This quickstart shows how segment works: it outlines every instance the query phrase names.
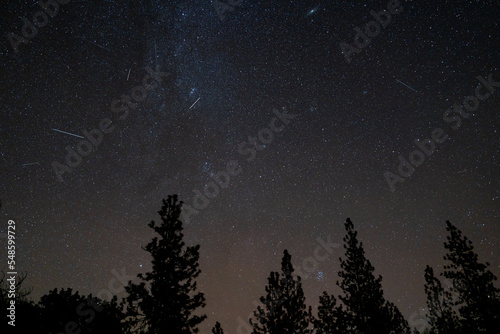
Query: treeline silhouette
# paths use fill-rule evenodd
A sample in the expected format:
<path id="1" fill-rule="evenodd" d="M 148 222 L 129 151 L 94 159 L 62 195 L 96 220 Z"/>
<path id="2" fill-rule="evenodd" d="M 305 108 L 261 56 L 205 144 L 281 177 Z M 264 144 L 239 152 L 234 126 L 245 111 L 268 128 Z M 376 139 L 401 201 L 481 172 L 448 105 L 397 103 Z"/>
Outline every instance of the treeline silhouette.
<path id="1" fill-rule="evenodd" d="M 24 288 L 26 275 L 21 275 L 16 283 L 16 318 L 15 327 L 6 324 L 9 318 L 3 316 L 1 333 L 129 334 L 187 334 L 199 332 L 198 326 L 207 318 L 199 313 L 205 305 L 205 295 L 197 289 L 196 279 L 200 273 L 199 262 L 199 245 L 185 246 L 183 228 L 180 218 L 182 203 L 175 194 L 165 199 L 159 213 L 161 220 L 159 224 L 153 221 L 148 224 L 157 234 L 143 249 L 152 255 L 152 271 L 137 276 L 136 282 L 129 281 L 126 287 L 126 297 L 119 301 L 115 295 L 110 301 L 102 300 L 91 295 L 84 296 L 71 289 L 52 290 L 36 303 L 29 299 L 31 289 Z M 251 319 L 233 331 L 226 333 L 249 334 L 400 334 L 420 333 L 415 329 L 411 329 L 396 305 L 385 299 L 382 287 L 382 276 L 374 276 L 374 267 L 366 257 L 351 220 L 347 219 L 345 224 L 346 234 L 344 240 L 345 256 L 341 258 L 338 285 L 343 293 L 337 297 L 324 291 L 320 297 L 317 315 L 313 315 L 311 307 L 306 306 L 301 277 L 294 274 L 290 253 L 284 249 L 280 272 L 270 272 L 264 294 Z M 424 272 L 428 311 L 427 315 L 428 326 L 423 333 L 430 334 L 466 334 L 485 333 L 492 334 L 500 332 L 500 291 L 494 284 L 497 278 L 488 270 L 489 264 L 480 263 L 471 241 L 455 226 L 447 220 L 446 227 L 448 235 L 444 246 L 446 250 L 444 271 L 438 275 L 451 281 L 450 286 L 445 288 L 431 267 L 427 266 Z M 10 302 L 5 273 L 0 278 L 1 293 L 0 302 L 2 309 L 6 310 Z M 212 334 L 224 334 L 223 328 L 217 321 L 212 330 Z"/>

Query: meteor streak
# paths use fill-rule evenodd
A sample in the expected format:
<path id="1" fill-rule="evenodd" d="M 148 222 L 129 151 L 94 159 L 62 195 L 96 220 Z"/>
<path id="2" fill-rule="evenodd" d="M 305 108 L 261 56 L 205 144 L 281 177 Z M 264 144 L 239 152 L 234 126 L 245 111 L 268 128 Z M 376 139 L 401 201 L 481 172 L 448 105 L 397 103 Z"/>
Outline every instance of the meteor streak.
<path id="1" fill-rule="evenodd" d="M 84 139 L 84 137 L 79 135 L 74 134 L 60 130 L 56 129 L 53 129 L 51 130 L 66 134 L 80 138 Z"/>
<path id="2" fill-rule="evenodd" d="M 100 45 L 96 43 L 83 38 L 79 38 L 81 39 L 98 47 L 108 51 L 111 52 L 112 52 L 111 50 Z"/>
<path id="3" fill-rule="evenodd" d="M 26 166 L 37 165 L 39 165 L 39 162 L 35 162 L 33 163 L 27 163 L 20 165 L 24 167 Z"/>
<path id="4" fill-rule="evenodd" d="M 397 79 L 395 79 L 396 81 L 402 84 L 408 88 L 416 92 L 418 92 L 416 90 L 404 83 Z"/>
<path id="5" fill-rule="evenodd" d="M 191 106 L 191 108 L 190 106 L 188 110 L 190 110 L 201 98 L 200 96 Z"/>

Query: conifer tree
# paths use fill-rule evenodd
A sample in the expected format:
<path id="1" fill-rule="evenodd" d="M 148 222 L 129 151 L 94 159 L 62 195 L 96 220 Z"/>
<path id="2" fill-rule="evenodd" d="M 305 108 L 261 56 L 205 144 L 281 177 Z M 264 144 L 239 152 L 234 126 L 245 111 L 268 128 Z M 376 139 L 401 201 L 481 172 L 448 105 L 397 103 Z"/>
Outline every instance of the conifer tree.
<path id="1" fill-rule="evenodd" d="M 219 322 L 216 322 L 215 326 L 212 329 L 212 333 L 215 334 L 224 334 L 224 332 Z"/>
<path id="2" fill-rule="evenodd" d="M 394 303 L 387 301 L 386 302 L 387 313 L 391 330 L 390 334 L 410 334 L 411 330 L 409 326 L 407 321 Z"/>
<path id="3" fill-rule="evenodd" d="M 463 236 L 461 231 L 447 220 L 447 231 L 450 233 L 444 245 L 447 252 L 443 259 L 448 263 L 444 266 L 445 270 L 442 275 L 452 281 L 451 291 L 458 296 L 457 306 L 459 307 L 460 322 L 463 332 L 468 334 L 479 333 L 498 333 L 500 326 L 500 290 L 493 285 L 497 278 L 488 268 L 490 263 L 480 263 L 476 254 L 472 243 L 467 237 Z"/>
<path id="4" fill-rule="evenodd" d="M 353 224 L 349 218 L 346 220 L 345 227 L 348 234 L 343 238 L 345 251 L 345 259 L 340 258 L 341 270 L 338 274 L 341 280 L 336 283 L 343 290 L 343 296 L 338 296 L 346 308 L 346 322 L 343 326 L 347 328 L 349 333 L 371 334 L 390 333 L 405 334 L 410 332 L 408 324 L 395 305 L 386 301 L 383 296 L 383 292 L 381 284 L 382 276 L 374 277 L 374 268 L 368 259 L 366 258 L 362 243 L 358 242 L 357 233 L 354 229 Z"/>
<path id="5" fill-rule="evenodd" d="M 311 320 L 311 307 L 307 308 L 305 304 L 305 297 L 302 288 L 301 278 L 293 276 L 294 269 L 291 262 L 291 256 L 286 249 L 284 253 L 281 266 L 281 273 L 275 272 L 271 272 L 266 289 L 266 295 L 261 297 L 260 300 L 264 307 L 258 306 L 256 311 L 254 311 L 255 321 L 250 318 L 250 323 L 253 327 L 253 334 L 305 334 L 310 333 L 308 327 Z"/>
<path id="6" fill-rule="evenodd" d="M 345 325 L 347 321 L 345 312 L 342 305 L 337 305 L 337 299 L 332 295 L 328 295 L 325 290 L 319 298 L 318 314 L 317 319 L 313 320 L 315 332 L 315 334 L 341 334 L 348 333 L 348 329 Z"/>
<path id="7" fill-rule="evenodd" d="M 427 298 L 427 302 L 428 312 L 427 317 L 429 321 L 430 329 L 430 334 L 455 334 L 459 329 L 459 325 L 457 316 L 453 308 L 454 304 L 451 292 L 444 289 L 439 279 L 435 277 L 432 267 L 426 266 L 424 278 L 426 283 L 424 288 Z"/>
<path id="8" fill-rule="evenodd" d="M 110 301 L 105 301 L 90 295 L 86 297 L 69 288 L 67 289 L 55 289 L 41 297 L 38 305 L 40 309 L 40 318 L 39 333 L 61 333 L 65 332 L 69 333 L 92 334 L 102 333 L 111 334 L 122 334 L 128 332 L 128 329 L 124 323 L 125 316 L 120 308 L 117 297 L 114 295 Z"/>
<path id="9" fill-rule="evenodd" d="M 126 289 L 128 295 L 125 300 L 125 306 L 133 328 L 140 333 L 155 334 L 163 333 L 182 334 L 198 333 L 198 326 L 207 316 L 192 314 L 205 306 L 204 294 L 197 291 L 196 279 L 200 273 L 199 264 L 199 245 L 186 247 L 183 240 L 182 223 L 179 219 L 181 211 L 182 203 L 177 201 L 177 194 L 163 200 L 163 205 L 159 213 L 162 221 L 159 225 L 152 221 L 149 225 L 159 236 L 152 239 L 144 249 L 152 255 L 152 271 L 137 276 L 141 282 L 137 284 L 130 281 Z"/>

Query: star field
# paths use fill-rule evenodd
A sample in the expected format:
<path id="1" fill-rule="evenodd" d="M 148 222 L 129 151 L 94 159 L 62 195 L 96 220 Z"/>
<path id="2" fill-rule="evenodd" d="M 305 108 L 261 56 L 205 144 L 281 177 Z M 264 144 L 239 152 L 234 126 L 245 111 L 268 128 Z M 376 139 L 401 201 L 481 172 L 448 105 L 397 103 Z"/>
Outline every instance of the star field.
<path id="1" fill-rule="evenodd" d="M 347 61 L 341 42 L 355 47 L 356 30 L 375 20 L 371 13 L 388 9 L 388 1 L 240 1 L 220 16 L 213 2 L 197 0 L 135 2 L 105 0 L 66 3 L 35 36 L 15 50 L 6 35 L 10 32 L 22 36 L 23 17 L 31 19 L 40 8 L 36 1 L 7 1 L 0 11 L 0 59 L 2 78 L 0 89 L 0 237 L 5 235 L 8 219 L 16 220 L 18 271 L 27 271 L 35 300 L 55 287 L 70 287 L 83 293 L 96 293 L 107 286 L 115 270 L 134 276 L 151 268 L 149 255 L 141 249 L 153 236 L 146 223 L 157 219 L 162 199 L 174 193 L 195 211 L 183 225 L 187 244 L 201 244 L 199 286 L 208 300 L 201 332 L 206 333 L 219 320 L 227 333 L 236 333 L 239 317 L 246 319 L 255 308 L 254 302 L 263 294 L 269 272 L 279 269 L 283 249 L 289 249 L 294 267 L 306 268 L 321 240 L 337 244 L 323 261 L 319 261 L 303 280 L 307 304 L 315 306 L 322 291 L 339 294 L 337 284 L 345 219 L 350 216 L 377 274 L 382 274 L 385 297 L 395 303 L 407 318 L 425 306 L 424 269 L 427 264 L 439 268 L 443 263 L 446 219 L 454 222 L 473 242 L 482 262 L 490 262 L 492 272 L 500 276 L 500 174 L 499 125 L 500 88 L 482 86 L 480 94 L 490 93 L 458 127 L 443 118 L 444 112 L 474 93 L 481 77 L 499 82 L 500 6 L 497 1 L 400 1 L 400 11 Z M 441 128 L 448 138 L 435 146 L 435 151 L 391 190 L 384 172 L 398 174 L 399 156 L 406 158 L 417 148 L 414 140 L 430 139 L 434 129 Z M 76 150 L 84 132 L 99 128 L 101 120 L 109 118 L 113 131 L 103 134 L 101 143 L 74 168 L 58 177 L 52 163 L 66 164 L 67 146 Z M 164 73 L 147 94 L 122 121 L 112 109 L 113 101 L 131 93 L 151 71 Z M 204 206 L 194 200 L 232 160 L 235 173 Z M 7 259 L 2 246 L 1 259 Z"/>

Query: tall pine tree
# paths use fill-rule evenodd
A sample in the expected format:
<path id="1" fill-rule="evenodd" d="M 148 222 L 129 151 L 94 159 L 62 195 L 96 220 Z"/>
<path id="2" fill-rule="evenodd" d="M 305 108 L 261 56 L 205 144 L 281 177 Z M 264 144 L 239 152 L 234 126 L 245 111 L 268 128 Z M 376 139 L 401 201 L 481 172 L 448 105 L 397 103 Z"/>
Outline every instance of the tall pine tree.
<path id="1" fill-rule="evenodd" d="M 456 334 L 459 327 L 458 319 L 454 307 L 454 303 L 451 292 L 444 289 L 439 279 L 435 277 L 433 269 L 429 266 L 426 266 L 424 278 L 425 278 L 425 291 L 427 298 L 427 302 L 428 312 L 427 317 L 429 321 L 430 329 L 430 334 Z"/>
<path id="2" fill-rule="evenodd" d="M 474 251 L 474 247 L 471 241 L 467 237 L 463 236 L 461 231 L 447 220 L 447 231 L 450 233 L 444 245 L 447 252 L 443 259 L 448 262 L 444 267 L 444 272 L 442 275 L 452 281 L 452 293 L 458 295 L 457 305 L 459 309 L 460 321 L 463 333 L 473 334 L 474 333 L 498 333 L 500 326 L 500 290 L 493 285 L 497 278 L 492 272 L 488 270 L 489 263 L 479 263 L 478 256 Z"/>
<path id="3" fill-rule="evenodd" d="M 346 313 L 342 306 L 337 304 L 337 299 L 332 295 L 328 295 L 326 291 L 319 297 L 319 302 L 317 319 L 313 320 L 315 332 L 315 334 L 341 334 L 348 333 Z"/>
<path id="4" fill-rule="evenodd" d="M 152 255 L 152 271 L 145 274 L 138 274 L 139 284 L 130 281 L 126 289 L 128 295 L 125 300 L 127 314 L 138 333 L 157 334 L 171 333 L 176 334 L 189 334 L 198 332 L 197 326 L 207 317 L 193 314 L 197 309 L 205 306 L 204 294 L 197 291 L 196 279 L 200 273 L 199 264 L 199 245 L 186 247 L 183 241 L 182 223 L 179 219 L 181 211 L 182 203 L 177 201 L 177 194 L 162 201 L 163 205 L 159 213 L 162 221 L 159 225 L 152 221 L 149 225 L 159 236 L 152 239 L 144 249 Z"/>
<path id="5" fill-rule="evenodd" d="M 215 334 L 224 334 L 224 332 L 219 322 L 216 322 L 215 326 L 212 329 L 212 333 Z"/>
<path id="6" fill-rule="evenodd" d="M 353 224 L 349 218 L 345 222 L 346 236 L 343 238 L 345 251 L 345 259 L 340 258 L 341 270 L 338 274 L 341 280 L 336 283 L 343 290 L 343 296 L 338 296 L 346 308 L 346 315 L 345 324 L 341 327 L 346 327 L 349 333 L 372 334 L 384 334 L 395 333 L 402 334 L 411 333 L 408 324 L 395 305 L 385 300 L 383 296 L 383 292 L 381 284 L 382 276 L 374 277 L 374 268 L 368 259 L 366 258 L 362 243 L 358 242 L 357 233 L 354 229 Z"/>
<path id="7" fill-rule="evenodd" d="M 291 256 L 286 249 L 284 253 L 281 266 L 281 273 L 275 272 L 271 272 L 267 285 L 265 289 L 267 294 L 259 299 L 264 307 L 258 306 L 256 311 L 254 311 L 255 321 L 250 318 L 250 323 L 253 327 L 253 334 L 306 334 L 310 333 L 308 327 L 311 320 L 311 307 L 307 308 L 305 304 L 305 299 L 300 276 L 295 278 L 293 275 L 294 269 L 291 262 Z"/>

